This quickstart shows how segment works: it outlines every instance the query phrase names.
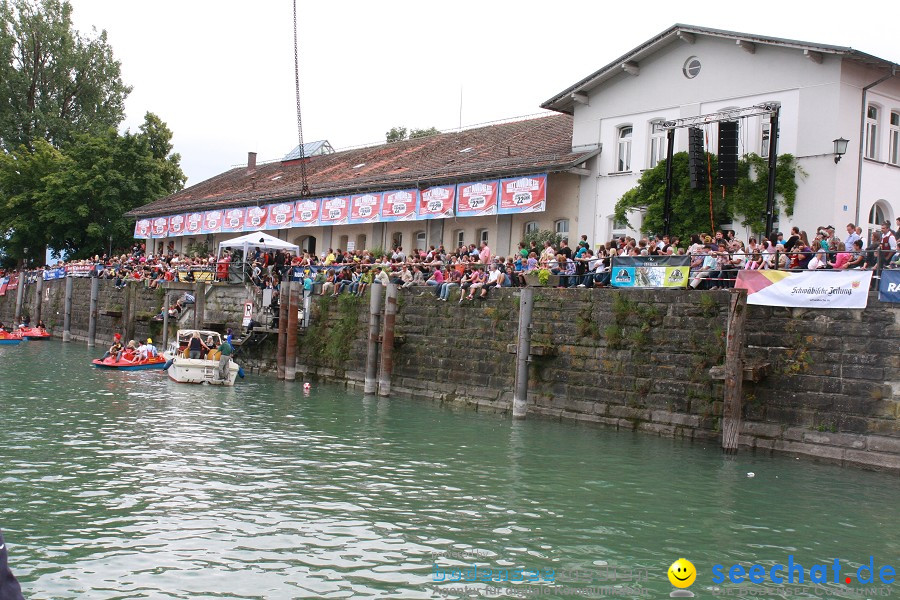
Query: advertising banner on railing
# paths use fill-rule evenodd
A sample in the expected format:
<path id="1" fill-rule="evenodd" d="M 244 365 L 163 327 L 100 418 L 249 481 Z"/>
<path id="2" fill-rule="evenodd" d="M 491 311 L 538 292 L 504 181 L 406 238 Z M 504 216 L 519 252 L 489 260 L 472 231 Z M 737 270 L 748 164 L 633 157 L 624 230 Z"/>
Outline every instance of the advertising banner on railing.
<path id="1" fill-rule="evenodd" d="M 486 181 L 469 184 L 461 184 L 457 186 L 457 201 L 456 216 L 461 217 L 493 215 L 497 214 L 497 199 L 500 185 L 500 181 Z"/>
<path id="2" fill-rule="evenodd" d="M 738 271 L 736 287 L 748 290 L 747 304 L 771 306 L 806 308 L 854 308 L 861 309 L 866 307 L 869 288 L 873 272 L 861 270 L 820 270 L 793 272 L 770 270 L 760 271 Z"/>
<path id="3" fill-rule="evenodd" d="M 322 200 L 319 221 L 321 225 L 326 226 L 347 224 L 349 219 L 350 201 L 349 197 L 335 197 Z"/>
<path id="4" fill-rule="evenodd" d="M 293 227 L 294 209 L 294 204 L 291 202 L 284 202 L 275 204 L 268 205 L 268 213 L 265 228 L 270 230 L 277 229 L 283 229 Z"/>
<path id="5" fill-rule="evenodd" d="M 134 239 L 151 239 L 151 223 L 150 219 L 141 219 L 136 222 L 135 226 Z"/>
<path id="6" fill-rule="evenodd" d="M 419 195 L 418 189 L 410 189 L 384 193 L 380 220 L 384 222 L 403 221 L 409 221 L 416 220 L 416 212 Z"/>
<path id="7" fill-rule="evenodd" d="M 900 270 L 896 270 L 884 269 L 881 274 L 881 278 L 879 284 L 879 292 L 878 297 L 879 301 L 896 303 L 900 302 Z"/>
<path id="8" fill-rule="evenodd" d="M 537 175 L 518 178 L 505 179 L 501 180 L 499 208 L 499 214 L 508 214 L 532 212 L 543 212 L 546 207 L 546 175 Z"/>
<path id="9" fill-rule="evenodd" d="M 233 208 L 225 209 L 223 213 L 222 230 L 223 233 L 231 233 L 242 232 L 244 225 L 246 212 L 246 208 L 241 207 L 239 208 Z"/>
<path id="10" fill-rule="evenodd" d="M 95 268 L 93 264 L 74 264 L 66 266 L 66 271 L 69 276 L 76 277 L 89 277 Z"/>
<path id="11" fill-rule="evenodd" d="M 380 221 L 380 216 L 382 200 L 382 193 L 370 194 L 352 195 L 351 200 L 349 219 L 349 223 L 354 224 L 374 223 Z"/>
<path id="12" fill-rule="evenodd" d="M 220 233 L 222 229 L 222 223 L 223 211 L 219 210 L 213 210 L 204 212 L 203 219 L 203 223 L 201 229 L 202 233 L 209 234 Z"/>
<path id="13" fill-rule="evenodd" d="M 686 287 L 689 280 L 690 256 L 665 256 L 613 257 L 611 261 L 611 282 L 614 287 L 667 288 Z"/>
<path id="14" fill-rule="evenodd" d="M 454 208 L 456 193 L 456 186 L 438 186 L 425 189 L 421 192 L 418 210 L 418 219 L 423 220 L 428 219 L 445 218 L 454 216 Z"/>
<path id="15" fill-rule="evenodd" d="M 163 238 L 167 237 L 168 231 L 168 217 L 154 217 L 151 222 L 151 233 L 153 238 Z"/>
<path id="16" fill-rule="evenodd" d="M 8 290 L 9 277 L 2 277 L 4 278 L 0 278 L 0 296 L 5 296 L 6 294 L 7 288 Z"/>
<path id="17" fill-rule="evenodd" d="M 268 210 L 268 206 L 255 206 L 247 208 L 246 212 L 243 230 L 247 232 L 257 231 L 263 229 L 266 225 Z"/>
<path id="18" fill-rule="evenodd" d="M 42 278 L 46 281 L 53 280 L 62 279 L 66 277 L 66 271 L 65 267 L 60 267 L 52 269 L 46 269 L 43 271 Z"/>
<path id="19" fill-rule="evenodd" d="M 293 225 L 299 227 L 309 227 L 319 225 L 321 204 L 319 200 L 303 200 L 296 202 L 293 208 Z"/>
<path id="20" fill-rule="evenodd" d="M 185 231 L 185 235 L 197 235 L 202 232 L 203 218 L 203 212 L 193 212 L 186 215 Z"/>
<path id="21" fill-rule="evenodd" d="M 183 236 L 184 234 L 186 222 L 185 215 L 181 214 L 168 217 L 168 233 L 169 237 Z"/>

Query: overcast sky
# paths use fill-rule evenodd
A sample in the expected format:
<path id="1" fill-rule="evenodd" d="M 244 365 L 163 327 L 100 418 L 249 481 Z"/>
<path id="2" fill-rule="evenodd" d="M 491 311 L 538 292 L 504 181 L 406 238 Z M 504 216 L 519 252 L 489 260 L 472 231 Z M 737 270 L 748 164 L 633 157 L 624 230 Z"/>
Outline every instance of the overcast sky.
<path id="1" fill-rule="evenodd" d="M 788 1 L 775 4 L 716 1 L 617 2 L 590 0 L 557 3 L 496 0 L 414 1 L 298 1 L 304 140 L 328 139 L 336 149 L 381 141 L 392 126 L 454 128 L 460 125 L 460 88 L 463 126 L 537 113 L 541 102 L 675 23 L 681 23 L 851 47 L 889 60 L 900 61 L 894 4 L 887 1 L 832 4 Z M 247 151 L 257 151 L 260 161 L 278 159 L 297 145 L 293 57 L 292 0 L 157 0 L 151 3 L 122 0 L 71 0 L 78 30 L 106 29 L 116 57 L 121 61 L 124 81 L 134 88 L 126 103 L 126 127 L 137 128 L 147 110 L 158 114 L 174 132 L 174 143 L 190 186 L 246 161 Z"/>

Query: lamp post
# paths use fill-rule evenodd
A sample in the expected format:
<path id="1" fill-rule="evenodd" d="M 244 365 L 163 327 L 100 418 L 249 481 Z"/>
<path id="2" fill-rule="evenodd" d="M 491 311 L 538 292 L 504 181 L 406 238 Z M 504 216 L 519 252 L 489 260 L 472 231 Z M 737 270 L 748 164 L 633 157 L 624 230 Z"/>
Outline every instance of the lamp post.
<path id="1" fill-rule="evenodd" d="M 849 140 L 840 137 L 840 138 L 833 140 L 834 148 L 834 161 L 836 165 L 847 151 Z"/>

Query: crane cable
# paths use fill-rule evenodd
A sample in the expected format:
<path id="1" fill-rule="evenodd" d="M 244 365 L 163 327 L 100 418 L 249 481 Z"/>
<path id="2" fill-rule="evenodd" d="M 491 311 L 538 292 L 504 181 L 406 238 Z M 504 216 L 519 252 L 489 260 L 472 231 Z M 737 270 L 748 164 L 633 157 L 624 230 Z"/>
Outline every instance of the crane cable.
<path id="1" fill-rule="evenodd" d="M 301 197 L 309 197 L 311 194 L 308 184 L 302 123 L 300 89 L 299 66 L 298 36 L 297 25 L 297 0 L 293 0 L 294 52 L 296 102 L 297 124 L 298 129 L 301 176 Z"/>

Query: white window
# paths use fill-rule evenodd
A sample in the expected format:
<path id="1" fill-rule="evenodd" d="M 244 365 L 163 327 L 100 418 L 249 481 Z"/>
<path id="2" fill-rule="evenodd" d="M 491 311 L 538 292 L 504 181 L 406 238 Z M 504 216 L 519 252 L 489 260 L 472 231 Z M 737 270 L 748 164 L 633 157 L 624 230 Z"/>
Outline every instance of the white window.
<path id="1" fill-rule="evenodd" d="M 656 130 L 655 124 L 662 123 L 662 120 L 650 121 L 650 142 L 648 166 L 651 169 L 657 165 L 658 163 L 666 158 L 666 145 L 667 139 L 665 130 Z"/>
<path id="2" fill-rule="evenodd" d="M 392 249 L 402 245 L 403 239 L 402 232 L 394 232 L 392 235 Z"/>
<path id="3" fill-rule="evenodd" d="M 479 238 L 479 242 L 483 242 L 487 243 L 488 241 L 488 230 L 486 229 L 481 229 L 478 234 Z"/>
<path id="4" fill-rule="evenodd" d="M 631 160 L 632 140 L 633 128 L 630 126 L 623 126 L 618 129 L 618 148 L 616 170 L 618 172 L 627 172 L 631 170 Z"/>
<path id="5" fill-rule="evenodd" d="M 896 165 L 900 164 L 900 113 L 896 112 L 891 112 L 890 119 L 889 159 L 889 162 Z"/>
<path id="6" fill-rule="evenodd" d="M 878 130 L 879 108 L 870 104 L 867 109 L 865 148 L 865 158 L 878 159 Z"/>
<path id="7" fill-rule="evenodd" d="M 425 231 L 419 231 L 415 233 L 416 247 L 423 250 L 426 249 L 426 235 Z"/>
<path id="8" fill-rule="evenodd" d="M 560 235 L 564 238 L 568 236 L 569 232 L 569 219 L 561 219 L 556 221 L 555 221 L 554 225 L 556 233 Z"/>
<path id="9" fill-rule="evenodd" d="M 524 226 L 524 232 L 526 235 L 533 232 L 537 232 L 539 230 L 538 221 L 529 221 Z"/>
<path id="10" fill-rule="evenodd" d="M 867 228 L 867 238 L 864 242 L 864 247 L 867 246 L 872 237 L 872 233 L 881 231 L 881 224 L 885 222 L 889 222 L 889 217 L 886 205 L 883 201 L 878 201 L 871 208 L 868 219 L 869 220 Z"/>
<path id="11" fill-rule="evenodd" d="M 458 230 L 455 232 L 456 248 L 463 246 L 465 243 L 465 230 Z"/>

